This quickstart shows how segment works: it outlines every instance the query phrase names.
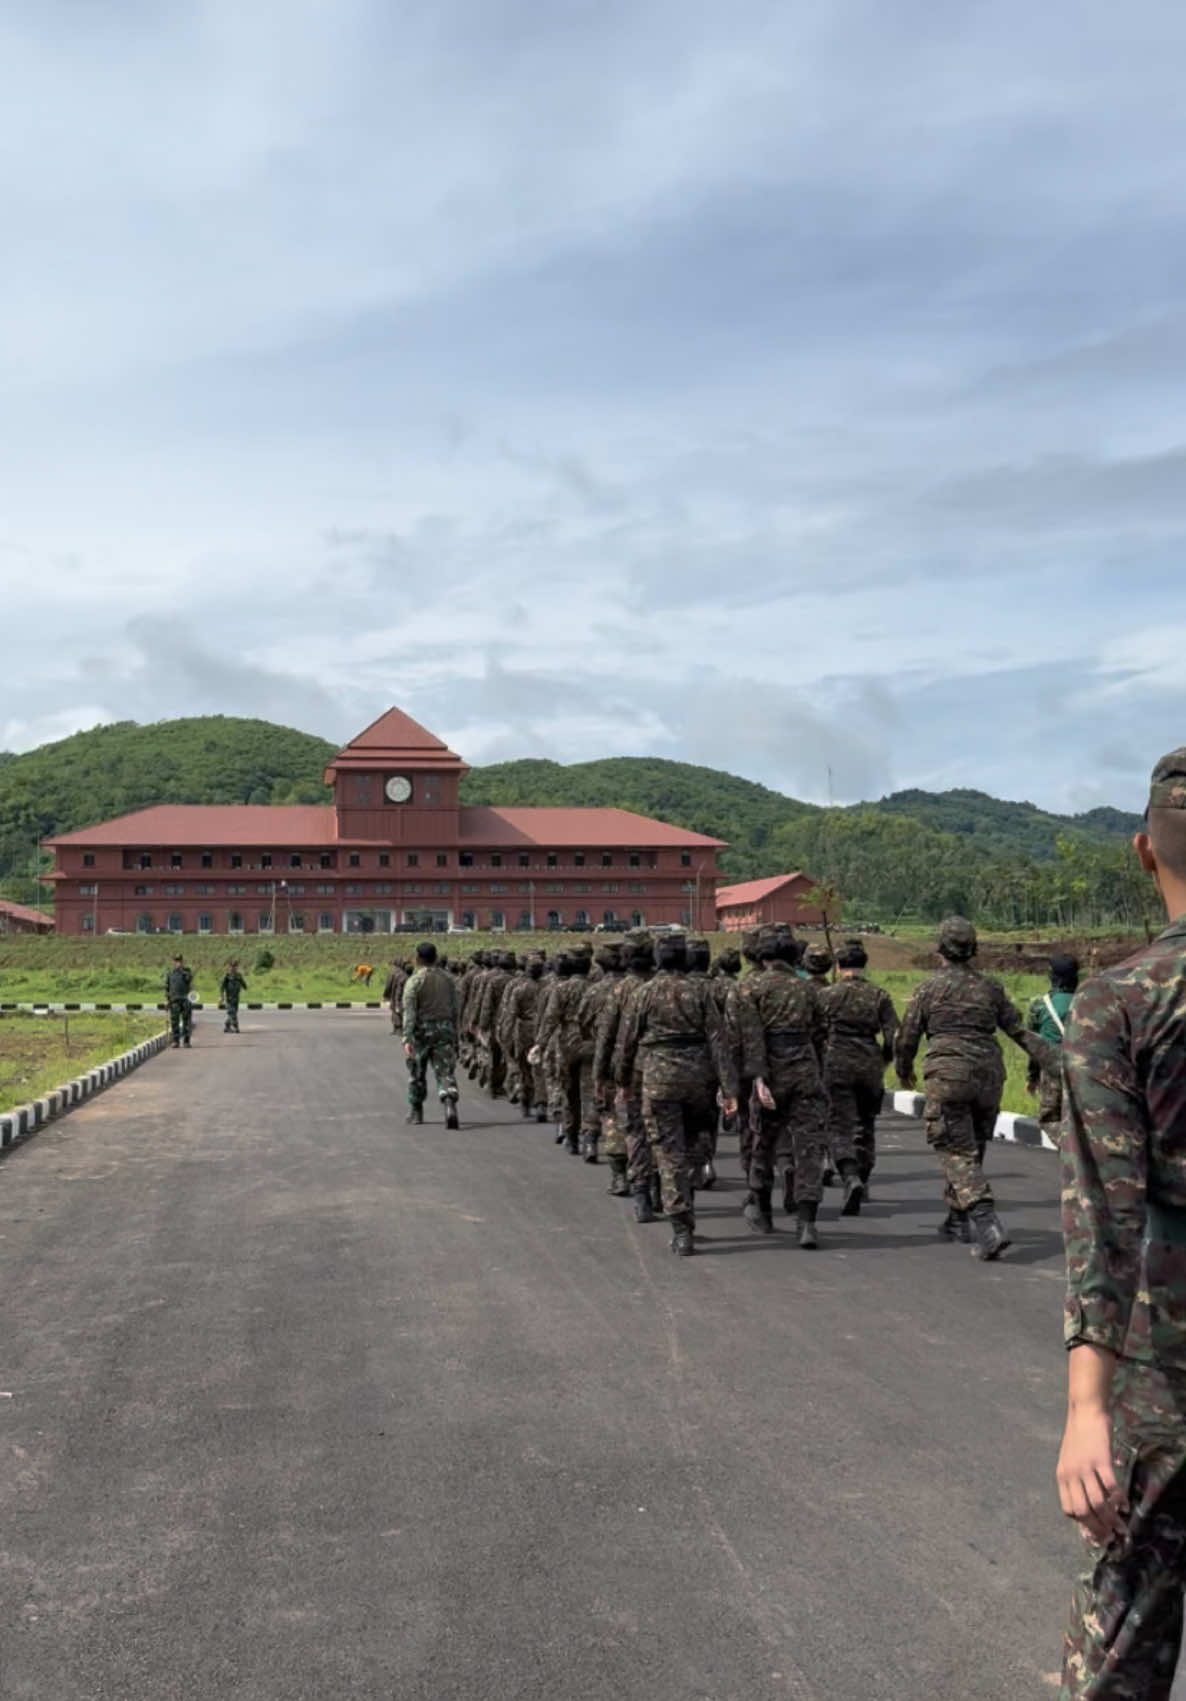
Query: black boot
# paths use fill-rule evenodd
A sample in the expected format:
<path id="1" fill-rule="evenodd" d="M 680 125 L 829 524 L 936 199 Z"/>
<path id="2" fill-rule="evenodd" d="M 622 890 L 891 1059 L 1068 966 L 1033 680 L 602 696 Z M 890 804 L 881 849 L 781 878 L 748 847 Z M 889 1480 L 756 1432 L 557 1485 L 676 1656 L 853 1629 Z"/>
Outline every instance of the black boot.
<path id="1" fill-rule="evenodd" d="M 970 1243 L 972 1237 L 966 1213 L 954 1208 L 950 1208 L 946 1217 L 936 1230 L 939 1236 L 953 1242 Z"/>
<path id="2" fill-rule="evenodd" d="M 597 1149 L 597 1135 L 586 1135 L 581 1139 L 580 1153 L 585 1162 L 591 1164 L 596 1164 L 598 1160 Z"/>
<path id="3" fill-rule="evenodd" d="M 574 1135 L 566 1137 L 564 1142 L 565 1150 L 571 1155 L 580 1155 L 580 1143 L 578 1137 Z"/>
<path id="4" fill-rule="evenodd" d="M 408 1125 L 422 1125 L 424 1119 L 422 1106 L 415 1106 L 408 1109 L 406 1120 Z"/>
<path id="5" fill-rule="evenodd" d="M 459 1121 L 456 1098 L 448 1097 L 444 1100 L 446 1113 L 445 1124 L 447 1129 L 455 1131 L 459 1129 Z"/>
<path id="6" fill-rule="evenodd" d="M 663 1214 L 662 1187 L 661 1178 L 656 1170 L 650 1175 L 649 1186 L 652 1208 L 657 1216 Z"/>
<path id="7" fill-rule="evenodd" d="M 673 1254 L 684 1257 L 693 1255 L 694 1247 L 692 1221 L 687 1213 L 674 1213 L 671 1218 L 673 1232 L 671 1244 L 671 1250 Z"/>
<path id="8" fill-rule="evenodd" d="M 717 1178 L 713 1157 L 708 1156 L 700 1167 L 699 1184 L 702 1189 L 711 1189 L 714 1185 Z"/>
<path id="9" fill-rule="evenodd" d="M 528 1101 L 524 1100 L 520 1103 L 521 1117 L 526 1120 L 530 1120 L 534 1113 L 531 1105 Z"/>
<path id="10" fill-rule="evenodd" d="M 650 1190 L 649 1185 L 635 1186 L 632 1191 L 636 1221 L 641 1224 L 654 1222 L 656 1218 L 651 1202 Z"/>
<path id="11" fill-rule="evenodd" d="M 840 1214 L 846 1217 L 858 1216 L 865 1196 L 865 1189 L 855 1164 L 845 1163 L 841 1172 L 843 1178 L 844 1196 Z"/>
<path id="12" fill-rule="evenodd" d="M 558 1145 L 563 1145 L 566 1139 L 566 1133 L 562 1122 L 557 1121 L 555 1125 L 554 1141 Z"/>
<path id="13" fill-rule="evenodd" d="M 797 1206 L 798 1228 L 798 1243 L 801 1249 L 814 1250 L 820 1245 L 816 1225 L 818 1206 L 815 1202 L 804 1202 Z"/>
<path id="14" fill-rule="evenodd" d="M 616 1197 L 622 1197 L 629 1196 L 631 1191 L 627 1171 L 627 1160 L 621 1156 L 610 1156 L 611 1174 L 609 1193 Z"/>
<path id="15" fill-rule="evenodd" d="M 791 1168 L 783 1171 L 782 1186 L 782 1204 L 784 1213 L 789 1216 L 795 1216 L 794 1191 L 794 1172 Z"/>
<path id="16" fill-rule="evenodd" d="M 969 1216 L 972 1239 L 972 1256 L 983 1261 L 994 1261 L 1011 1243 L 1003 1224 L 994 1209 L 991 1201 L 981 1200 L 970 1208 Z"/>
<path id="17" fill-rule="evenodd" d="M 743 1217 L 751 1231 L 765 1235 L 773 1232 L 772 1209 L 772 1188 L 749 1192 L 743 1211 Z"/>
<path id="18" fill-rule="evenodd" d="M 548 1120 L 548 1115 L 546 1107 L 536 1107 L 535 1114 L 535 1120 L 537 1124 L 545 1124 Z"/>

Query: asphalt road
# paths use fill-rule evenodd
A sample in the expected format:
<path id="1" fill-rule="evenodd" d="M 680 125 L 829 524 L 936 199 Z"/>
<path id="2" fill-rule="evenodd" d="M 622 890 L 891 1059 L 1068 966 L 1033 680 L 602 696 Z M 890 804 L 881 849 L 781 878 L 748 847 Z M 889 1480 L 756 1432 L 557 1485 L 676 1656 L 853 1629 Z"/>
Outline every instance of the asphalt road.
<path id="1" fill-rule="evenodd" d="M 664 1224 L 642 1227 L 605 1190 L 609 1172 L 569 1157 L 509 1107 L 463 1099 L 463 1131 L 404 1127 L 401 1063 L 382 1014 L 245 1014 L 238 1039 L 200 1018 L 192 1052 L 169 1051 L 0 1162 L 0 1695 L 7 1701 L 270 1701 L 329 1698 L 753 1701 L 757 1698 L 1000 1701 L 1052 1695 L 1077 1536 L 1060 1518 L 1053 1488 L 1063 1377 L 1055 1161 L 1015 1147 L 994 1148 L 989 1163 L 1016 1246 L 989 1268 L 936 1238 L 938 1180 L 915 1123 L 885 1121 L 873 1202 L 858 1220 L 839 1222 L 831 1193 L 818 1255 L 745 1231 L 734 1159 L 700 1207 L 701 1256 L 673 1259 Z"/>

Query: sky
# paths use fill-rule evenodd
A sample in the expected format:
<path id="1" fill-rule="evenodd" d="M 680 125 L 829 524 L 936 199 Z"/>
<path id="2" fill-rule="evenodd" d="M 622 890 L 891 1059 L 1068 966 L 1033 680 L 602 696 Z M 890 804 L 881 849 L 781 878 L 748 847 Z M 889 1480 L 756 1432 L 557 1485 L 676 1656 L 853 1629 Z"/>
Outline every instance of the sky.
<path id="1" fill-rule="evenodd" d="M 1062 810 L 1141 806 L 1154 758 L 1186 740 L 1186 228 L 1180 214 L 1186 152 L 1186 10 L 1175 0 L 960 0 L 943 7 L 917 0 L 562 0 L 179 0 L 173 5 L 44 0 L 0 9 L 0 633 L 0 749 L 21 751 L 98 723 L 210 713 L 263 716 L 342 742 L 396 703 L 474 762 L 656 755 L 722 767 L 815 802 L 964 785 Z"/>

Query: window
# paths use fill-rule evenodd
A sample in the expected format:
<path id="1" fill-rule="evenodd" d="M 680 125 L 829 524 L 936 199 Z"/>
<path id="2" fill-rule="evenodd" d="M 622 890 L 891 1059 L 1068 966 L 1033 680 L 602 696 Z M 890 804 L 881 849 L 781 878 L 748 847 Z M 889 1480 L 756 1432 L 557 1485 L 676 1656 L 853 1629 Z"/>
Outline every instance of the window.
<path id="1" fill-rule="evenodd" d="M 213 853 L 207 851 L 201 852 L 200 865 L 202 869 L 212 869 L 213 865 Z"/>
<path id="2" fill-rule="evenodd" d="M 152 867 L 152 858 L 150 853 L 140 853 L 138 860 L 138 866 L 142 869 L 146 869 Z"/>
<path id="3" fill-rule="evenodd" d="M 80 896 L 87 897 L 93 897 L 97 895 L 98 887 L 94 884 L 80 884 L 79 889 Z"/>
<path id="4" fill-rule="evenodd" d="M 462 911 L 461 922 L 461 926 L 473 929 L 475 926 L 475 912 L 471 910 Z"/>
<path id="5" fill-rule="evenodd" d="M 273 932 L 272 921 L 272 915 L 270 911 L 259 912 L 258 919 L 258 931 L 262 934 L 269 934 Z"/>
<path id="6" fill-rule="evenodd" d="M 305 920 L 304 915 L 300 912 L 291 912 L 289 916 L 289 933 L 303 932 L 305 928 Z"/>
<path id="7" fill-rule="evenodd" d="M 603 868 L 610 867 L 613 865 L 613 857 L 611 853 L 602 853 L 601 860 L 601 864 Z"/>
<path id="8" fill-rule="evenodd" d="M 530 868 L 530 857 L 529 853 L 520 853 L 518 860 L 518 865 L 522 868 Z"/>
<path id="9" fill-rule="evenodd" d="M 359 883 L 347 883 L 344 887 L 344 892 L 346 896 L 354 897 L 363 895 L 364 889 L 363 885 Z"/>
<path id="10" fill-rule="evenodd" d="M 641 867 L 641 854 L 636 852 L 629 854 L 629 865 L 632 869 Z"/>
<path id="11" fill-rule="evenodd" d="M 603 882 L 601 887 L 602 893 L 608 895 L 613 894 L 617 894 L 619 890 L 618 884 L 614 882 Z"/>
<path id="12" fill-rule="evenodd" d="M 603 923 L 610 924 L 614 923 L 617 919 L 615 913 L 612 909 L 603 910 Z"/>
<path id="13" fill-rule="evenodd" d="M 545 885 L 544 890 L 550 894 L 563 894 L 565 889 L 563 883 L 551 882 Z"/>
<path id="14" fill-rule="evenodd" d="M 87 852 L 83 854 L 82 862 L 84 867 L 92 869 L 95 865 L 95 858 L 94 853 Z"/>
<path id="15" fill-rule="evenodd" d="M 472 868 L 474 865 L 474 856 L 472 852 L 463 851 L 459 853 L 459 866 L 462 868 Z"/>
<path id="16" fill-rule="evenodd" d="M 368 775 L 357 775 L 353 777 L 352 794 L 352 800 L 355 806 L 368 807 L 372 805 L 372 777 Z"/>
<path id="17" fill-rule="evenodd" d="M 300 868 L 302 865 L 301 853 L 290 853 L 289 864 L 291 868 Z"/>
<path id="18" fill-rule="evenodd" d="M 587 883 L 575 883 L 572 889 L 576 894 L 587 894 L 592 891 L 592 887 Z"/>
<path id="19" fill-rule="evenodd" d="M 303 883 L 287 884 L 287 889 L 289 897 L 300 895 L 303 896 L 305 892 L 305 887 Z"/>
<path id="20" fill-rule="evenodd" d="M 436 856 L 436 866 L 439 868 L 448 868 L 448 853 L 438 853 Z"/>
<path id="21" fill-rule="evenodd" d="M 194 887 L 196 895 L 205 896 L 212 896 L 216 894 L 216 887 L 211 884 L 200 884 Z"/>
<path id="22" fill-rule="evenodd" d="M 328 912 L 320 912 L 318 919 L 318 932 L 333 932 L 335 925 L 335 919 L 332 913 Z"/>
<path id="23" fill-rule="evenodd" d="M 390 866 L 390 853 L 381 851 L 378 855 L 378 866 L 381 868 L 386 868 Z"/>
<path id="24" fill-rule="evenodd" d="M 212 932 L 212 916 L 208 913 L 201 913 L 198 917 L 198 934 L 208 934 Z"/>
<path id="25" fill-rule="evenodd" d="M 405 890 L 406 894 L 418 894 L 423 890 L 419 883 L 413 882 L 406 885 Z"/>
<path id="26" fill-rule="evenodd" d="M 493 930 L 501 930 L 505 928 L 505 923 L 504 912 L 500 910 L 491 911 L 491 920 L 490 924 Z"/>
<path id="27" fill-rule="evenodd" d="M 578 852 L 574 854 L 574 865 L 579 868 L 584 867 L 586 859 L 584 852 Z"/>
<path id="28" fill-rule="evenodd" d="M 356 869 L 361 867 L 361 857 L 359 852 L 351 852 L 348 857 L 348 867 Z"/>
<path id="29" fill-rule="evenodd" d="M 646 883 L 635 881 L 628 883 L 628 890 L 634 894 L 644 894 L 647 890 Z"/>
<path id="30" fill-rule="evenodd" d="M 137 933 L 150 934 L 153 930 L 153 920 L 150 914 L 140 914 L 137 919 Z"/>
<path id="31" fill-rule="evenodd" d="M 548 913 L 547 922 L 549 928 L 554 929 L 559 927 L 561 919 L 560 913 L 551 909 Z"/>
<path id="32" fill-rule="evenodd" d="M 578 909 L 573 920 L 579 925 L 586 925 L 588 921 L 587 912 L 583 909 Z"/>
<path id="33" fill-rule="evenodd" d="M 686 851 L 681 853 L 680 863 L 682 867 L 687 868 L 691 867 L 691 853 Z"/>
<path id="34" fill-rule="evenodd" d="M 272 853 L 261 853 L 261 868 L 271 868 L 273 864 L 273 860 Z"/>
<path id="35" fill-rule="evenodd" d="M 493 882 L 489 885 L 488 890 L 491 895 L 502 895 L 506 893 L 507 889 L 506 884 Z"/>
<path id="36" fill-rule="evenodd" d="M 225 889 L 227 895 L 246 895 L 247 889 L 246 885 L 236 884 L 229 884 Z"/>
<path id="37" fill-rule="evenodd" d="M 94 916 L 90 913 L 84 913 L 81 919 L 81 928 L 82 932 L 87 933 L 92 932 L 94 928 Z"/>
<path id="38" fill-rule="evenodd" d="M 502 868 L 502 855 L 496 852 L 491 854 L 490 859 L 490 867 L 497 869 Z"/>
<path id="39" fill-rule="evenodd" d="M 146 885 L 138 885 L 134 887 L 134 895 L 139 896 L 145 896 L 152 895 L 153 888 Z"/>
<path id="40" fill-rule="evenodd" d="M 229 860 L 229 866 L 233 869 L 237 869 L 242 867 L 242 857 L 241 853 L 231 853 Z"/>
<path id="41" fill-rule="evenodd" d="M 408 868 L 414 868 L 419 866 L 419 857 L 417 852 L 408 852 L 406 860 Z"/>
<path id="42" fill-rule="evenodd" d="M 448 896 L 451 888 L 447 882 L 442 883 L 435 883 L 433 889 L 435 895 L 442 896 Z"/>
<path id="43" fill-rule="evenodd" d="M 329 869 L 333 866 L 332 853 L 326 852 L 322 852 L 319 857 L 320 867 L 323 869 Z"/>
<path id="44" fill-rule="evenodd" d="M 475 895 L 480 893 L 482 889 L 480 885 L 472 883 L 463 883 L 460 887 L 461 893 L 467 895 Z"/>
<path id="45" fill-rule="evenodd" d="M 170 857 L 170 866 L 174 869 L 180 869 L 183 865 L 181 853 L 173 852 Z"/>
<path id="46" fill-rule="evenodd" d="M 375 885 L 374 890 L 377 895 L 391 895 L 393 891 L 393 885 L 389 882 L 380 882 Z"/>
<path id="47" fill-rule="evenodd" d="M 423 777 L 420 789 L 421 793 L 420 800 L 423 805 L 429 807 L 439 806 L 441 797 L 439 776 L 430 774 Z"/>
<path id="48" fill-rule="evenodd" d="M 184 895 L 185 889 L 183 885 L 175 884 L 164 885 L 162 889 L 165 895 L 172 896 L 179 896 Z"/>
<path id="49" fill-rule="evenodd" d="M 315 888 L 316 895 L 333 895 L 335 889 L 333 885 L 329 883 L 319 883 Z"/>
<path id="50" fill-rule="evenodd" d="M 546 861 L 546 866 L 550 869 L 555 869 L 558 865 L 558 859 L 556 853 L 548 853 Z"/>
<path id="51" fill-rule="evenodd" d="M 692 924 L 692 915 L 690 910 L 685 910 L 681 912 L 681 921 L 683 926 L 691 928 Z"/>
<path id="52" fill-rule="evenodd" d="M 169 914 L 167 926 L 170 933 L 180 933 L 183 931 L 182 918 L 180 914 L 174 912 Z"/>
<path id="53" fill-rule="evenodd" d="M 533 926 L 533 919 L 530 911 L 521 911 L 519 918 L 518 931 L 530 931 Z"/>
<path id="54" fill-rule="evenodd" d="M 637 928 L 645 925 L 645 918 L 640 910 L 635 909 L 632 913 L 632 926 Z"/>
<path id="55" fill-rule="evenodd" d="M 232 911 L 228 915 L 228 933 L 242 933 L 244 930 L 243 917 L 241 913 Z"/>

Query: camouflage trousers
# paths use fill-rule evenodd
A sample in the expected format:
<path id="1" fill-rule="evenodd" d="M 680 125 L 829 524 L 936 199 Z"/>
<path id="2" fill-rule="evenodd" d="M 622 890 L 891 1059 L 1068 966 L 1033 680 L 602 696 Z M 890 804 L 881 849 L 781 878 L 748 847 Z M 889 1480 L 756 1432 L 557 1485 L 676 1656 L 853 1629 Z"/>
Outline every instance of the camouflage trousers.
<path id="1" fill-rule="evenodd" d="M 188 998 L 170 1000 L 168 1004 L 168 1013 L 173 1042 L 190 1039 L 192 1028 L 192 1006 Z"/>
<path id="2" fill-rule="evenodd" d="M 823 1195 L 823 1175 L 827 1146 L 827 1099 L 820 1085 L 786 1088 L 771 1084 L 776 1107 L 772 1112 L 762 1109 L 754 1092 L 749 1106 L 750 1148 L 747 1182 L 751 1192 L 757 1194 L 773 1187 L 776 1172 L 792 1178 L 791 1185 L 795 1204 L 819 1203 Z"/>
<path id="3" fill-rule="evenodd" d="M 938 1156 L 944 1177 L 944 1201 L 949 1209 L 965 1211 L 980 1201 L 993 1202 L 993 1193 L 982 1167 L 984 1149 L 993 1136 L 1001 1097 L 995 1087 L 977 1096 L 956 1098 L 940 1096 L 933 1085 L 928 1085 L 924 1110 L 926 1138 Z"/>
<path id="4" fill-rule="evenodd" d="M 546 1090 L 543 1083 L 542 1071 L 528 1062 L 528 1054 L 531 1048 L 530 1044 L 517 1046 L 508 1051 L 508 1069 L 507 1076 L 508 1094 L 514 1089 L 517 1093 L 519 1103 L 530 1109 L 534 1107 L 543 1107 L 546 1101 Z"/>
<path id="5" fill-rule="evenodd" d="M 240 1032 L 238 1016 L 239 999 L 231 1000 L 227 999 L 225 1003 L 225 1009 L 224 1032 Z"/>
<path id="6" fill-rule="evenodd" d="M 1122 1358 L 1117 1365 L 1112 1397 L 1113 1455 L 1119 1485 L 1127 1491 L 1131 1510 L 1125 1535 L 1103 1548 L 1091 1543 L 1089 1564 L 1075 1587 L 1065 1648 L 1060 1701 L 1169 1701 L 1182 1642 L 1184 1593 L 1186 1589 L 1186 1371 Z"/>
<path id="7" fill-rule="evenodd" d="M 565 1137 L 572 1142 L 584 1137 L 596 1140 L 600 1133 L 600 1114 L 595 1095 L 591 1060 L 575 1060 L 563 1068 L 561 1075 L 562 1113 L 560 1120 Z"/>
<path id="8" fill-rule="evenodd" d="M 829 1103 L 829 1138 L 832 1161 L 837 1170 L 850 1161 L 856 1164 L 862 1180 L 867 1180 L 874 1167 L 876 1152 L 876 1119 L 881 1110 L 884 1092 L 882 1067 L 878 1066 L 864 1075 L 852 1070 L 829 1072 L 826 1081 Z"/>
<path id="9" fill-rule="evenodd" d="M 660 1180 L 663 1211 L 669 1216 L 692 1213 L 694 1204 L 694 1179 L 706 1109 L 693 1103 L 645 1097 L 644 1102 L 644 1120 L 654 1166 Z"/>
<path id="10" fill-rule="evenodd" d="M 611 1110 L 602 1113 L 603 1149 L 607 1157 L 625 1157 L 631 1187 L 647 1186 L 654 1169 L 650 1142 L 644 1118 L 641 1085 L 610 1097 Z M 610 1087 L 606 1092 L 613 1095 Z"/>
<path id="11" fill-rule="evenodd" d="M 443 1100 L 458 1098 L 458 1089 L 456 1080 L 457 1040 L 454 1025 L 447 1021 L 426 1021 L 416 1029 L 412 1045 L 412 1055 L 407 1059 L 408 1081 L 407 1095 L 409 1107 L 416 1110 L 422 1107 L 427 1095 L 427 1076 L 430 1063 L 434 1073 L 439 1097 Z"/>
<path id="12" fill-rule="evenodd" d="M 1062 1111 L 1062 1084 L 1061 1073 L 1043 1069 L 1040 1076 L 1038 1103 L 1038 1119 L 1047 1132 L 1056 1136 L 1061 1125 Z"/>

